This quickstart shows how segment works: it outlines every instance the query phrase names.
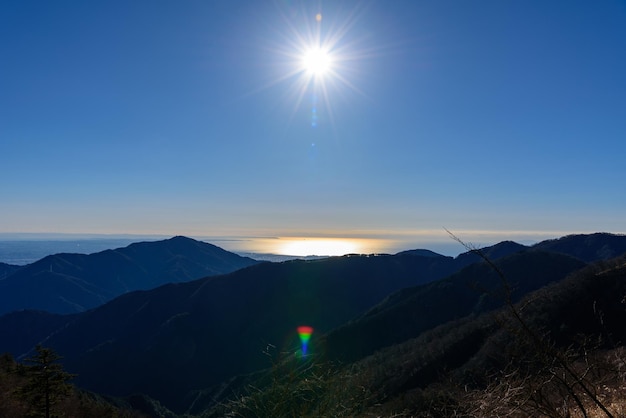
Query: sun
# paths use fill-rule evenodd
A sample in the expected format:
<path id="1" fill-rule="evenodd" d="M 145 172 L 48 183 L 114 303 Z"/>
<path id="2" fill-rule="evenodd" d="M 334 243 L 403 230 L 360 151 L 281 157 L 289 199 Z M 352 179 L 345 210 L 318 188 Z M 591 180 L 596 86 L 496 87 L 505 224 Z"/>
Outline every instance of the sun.
<path id="1" fill-rule="evenodd" d="M 312 77 L 321 77 L 330 72 L 332 65 L 332 56 L 330 52 L 321 47 L 314 47 L 305 51 L 302 57 L 301 64 L 303 70 Z"/>
<path id="2" fill-rule="evenodd" d="M 319 126 L 318 119 L 329 126 L 335 125 L 335 110 L 338 106 L 338 98 L 344 100 L 351 98 L 349 92 L 365 97 L 364 93 L 358 86 L 361 82 L 364 60 L 371 59 L 372 46 L 365 46 L 365 41 L 355 29 L 365 9 L 360 5 L 348 8 L 333 7 L 327 16 L 322 16 L 320 9 L 316 10 L 305 2 L 301 2 L 301 8 L 287 2 L 276 5 L 279 24 L 272 28 L 271 33 L 263 47 L 271 56 L 269 68 L 274 68 L 265 83 L 254 92 L 280 86 L 282 96 L 292 110 L 287 120 L 292 121 L 305 103 L 310 109 L 310 127 L 315 128 Z"/>

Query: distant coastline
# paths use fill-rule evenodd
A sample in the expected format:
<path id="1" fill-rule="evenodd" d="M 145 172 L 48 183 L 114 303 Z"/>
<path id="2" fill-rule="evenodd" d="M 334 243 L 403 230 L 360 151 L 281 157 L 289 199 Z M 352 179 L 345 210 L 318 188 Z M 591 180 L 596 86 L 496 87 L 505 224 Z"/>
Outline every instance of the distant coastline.
<path id="1" fill-rule="evenodd" d="M 125 247 L 133 243 L 169 239 L 173 235 L 123 234 L 49 233 L 12 233 L 0 232 L 0 262 L 15 265 L 26 265 L 52 254 L 65 253 L 91 254 L 106 250 Z M 276 247 L 266 243 L 284 242 L 290 238 L 259 237 L 196 236 L 191 235 L 190 238 L 209 243 L 239 255 L 262 261 L 280 262 L 295 259 L 325 258 L 328 254 L 306 255 L 290 255 L 272 251 Z M 380 249 L 373 247 L 360 249 L 357 253 L 372 254 L 393 254 L 408 250 L 427 249 L 443 255 L 455 257 L 466 250 L 460 244 L 446 236 L 442 238 L 410 241 L 405 239 L 388 239 L 394 244 Z M 559 237 L 559 234 L 545 233 L 544 236 L 521 236 L 517 234 L 507 238 L 521 244 L 531 245 L 544 239 Z M 492 245 L 503 237 L 499 236 L 482 237 L 479 241 L 466 240 L 475 246 L 480 247 Z M 375 237 L 370 241 L 375 242 Z"/>
<path id="2" fill-rule="evenodd" d="M 0 262 L 8 264 L 21 266 L 30 264 L 50 255 L 63 253 L 91 254 L 111 249 L 125 247 L 133 243 L 140 242 L 160 240 L 162 237 L 106 238 L 98 238 L 81 236 L 77 238 L 71 235 L 54 234 L 12 234 L 0 234 Z M 319 256 L 301 257 L 261 253 L 232 251 L 232 252 L 261 261 L 281 262 L 296 259 L 303 259 L 324 258 Z M 217 245 L 210 241 L 205 241 Z"/>
<path id="3" fill-rule="evenodd" d="M 124 247 L 139 241 L 131 239 L 114 238 L 102 239 L 23 239 L 4 239 L 0 235 L 0 262 L 15 265 L 26 265 L 32 263 L 52 254 L 65 253 L 91 254 L 109 249 Z"/>

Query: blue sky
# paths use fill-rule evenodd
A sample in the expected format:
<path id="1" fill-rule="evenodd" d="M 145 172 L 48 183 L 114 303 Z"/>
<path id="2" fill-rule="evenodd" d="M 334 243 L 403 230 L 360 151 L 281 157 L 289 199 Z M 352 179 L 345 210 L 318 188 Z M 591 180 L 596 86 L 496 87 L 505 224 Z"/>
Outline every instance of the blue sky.
<path id="1" fill-rule="evenodd" d="M 258 237 L 315 237 L 368 238 L 408 248 L 449 240 L 443 226 L 472 242 L 495 242 L 501 239 L 536 240 L 578 232 L 626 232 L 625 206 L 626 152 L 626 2 L 613 0 L 599 1 L 352 1 L 37 1 L 1 2 L 0 8 L 0 232 L 36 232 L 181 235 L 251 239 Z M 318 29 L 323 42 L 332 41 L 333 71 L 306 85 L 298 57 Z M 314 105 L 318 126 L 311 126 Z M 365 251 L 378 251 L 372 240 Z"/>

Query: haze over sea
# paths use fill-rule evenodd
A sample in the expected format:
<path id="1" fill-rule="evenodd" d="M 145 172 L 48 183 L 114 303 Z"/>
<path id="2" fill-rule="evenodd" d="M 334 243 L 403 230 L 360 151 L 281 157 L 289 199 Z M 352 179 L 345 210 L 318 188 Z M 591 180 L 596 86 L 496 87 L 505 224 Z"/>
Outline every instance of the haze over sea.
<path id="1" fill-rule="evenodd" d="M 137 241 L 130 239 L 118 239 L 112 238 L 110 239 L 33 239 L 11 240 L 0 240 L 0 262 L 16 265 L 24 265 L 32 263 L 51 254 L 64 253 L 72 253 L 89 254 L 115 248 L 123 247 Z"/>
<path id="2" fill-rule="evenodd" d="M 0 262 L 15 265 L 26 265 L 39 260 L 49 255 L 61 253 L 91 254 L 110 249 L 125 247 L 135 242 L 153 241 L 172 238 L 168 236 L 152 235 L 142 236 L 124 235 L 114 236 L 79 234 L 0 234 Z M 295 258 L 301 258 L 337 255 L 342 254 L 292 254 L 263 252 L 266 241 L 286 241 L 285 239 L 252 237 L 248 238 L 236 237 L 191 237 L 220 247 L 228 251 L 259 260 L 279 262 Z M 444 255 L 455 256 L 466 250 L 450 238 L 449 242 L 434 240 L 413 245 L 403 242 L 388 243 L 379 251 L 375 247 L 365 248 L 361 253 L 371 254 L 376 253 L 387 253 L 391 254 L 406 250 L 421 248 L 431 250 Z M 516 241 L 529 246 L 539 241 L 535 239 L 520 239 Z M 497 240 L 491 240 L 483 242 L 473 242 L 473 245 L 483 246 L 495 244 Z M 293 239 L 294 242 L 307 241 L 303 239 Z"/>

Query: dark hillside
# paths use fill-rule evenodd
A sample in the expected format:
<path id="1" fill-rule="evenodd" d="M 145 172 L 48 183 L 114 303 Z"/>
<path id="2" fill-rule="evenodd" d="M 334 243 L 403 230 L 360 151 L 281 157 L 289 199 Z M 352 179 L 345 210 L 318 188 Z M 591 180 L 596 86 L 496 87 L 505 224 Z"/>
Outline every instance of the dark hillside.
<path id="1" fill-rule="evenodd" d="M 44 310 L 57 313 L 70 313 L 81 312 L 99 305 L 129 291 L 153 288 L 166 283 L 187 281 L 213 275 L 228 273 L 257 263 L 255 260 L 239 256 L 210 244 L 183 237 L 175 237 L 168 240 L 132 244 L 128 247 L 105 251 L 89 255 L 79 254 L 59 254 L 46 257 L 32 264 L 23 267 L 9 275 L 5 280 L 0 280 L 0 314 L 23 309 Z"/>
<path id="2" fill-rule="evenodd" d="M 426 257 L 445 258 L 451 259 L 452 257 L 445 256 L 437 253 L 430 250 L 424 249 L 414 249 L 412 250 L 408 250 L 397 253 L 396 255 L 410 255 Z"/>
<path id="3" fill-rule="evenodd" d="M 287 356 L 279 369 L 284 375 L 277 375 L 275 369 L 252 382 L 248 390 L 233 389 L 237 395 L 206 411 L 206 416 L 215 417 L 227 415 L 269 417 L 268 411 L 292 412 L 305 417 L 318 416 L 321 409 L 331 416 L 371 417 L 376 416 L 412 417 L 485 416 L 509 416 L 519 418 L 531 416 L 622 416 L 626 406 L 626 376 L 623 369 L 626 359 L 624 344 L 626 340 L 624 297 L 626 293 L 626 261 L 622 259 L 603 265 L 584 268 L 559 281 L 526 295 L 514 308 L 521 316 L 524 325 L 512 316 L 510 306 L 478 316 L 473 315 L 438 326 L 402 343 L 384 348 L 354 363 L 341 366 L 318 357 L 310 359 L 308 365 Z M 603 406 L 611 415 L 601 412 Z"/>
<path id="4" fill-rule="evenodd" d="M 475 319 L 469 318 L 443 326 L 405 343 L 381 351 L 357 365 L 366 377 L 387 370 L 396 371 L 378 377 L 375 390 L 385 394 L 390 409 L 409 408 L 406 415 L 425 413 L 414 408 L 427 408 L 440 399 L 443 390 L 447 395 L 446 403 L 460 411 L 481 411 L 482 416 L 562 416 L 546 414 L 551 410 L 556 411 L 565 404 L 572 412 L 581 408 L 574 397 L 578 398 L 589 416 L 606 416 L 582 388 L 583 383 L 615 417 L 622 415 L 626 393 L 626 377 L 622 369 L 626 356 L 623 345 L 626 341 L 624 298 L 626 294 L 626 264 L 623 259 L 611 268 L 600 271 L 596 268 L 584 268 L 562 281 L 540 289 L 524 298 L 516 307 L 529 332 L 525 331 L 506 307 L 496 315 L 484 315 Z M 446 381 L 455 382 L 451 387 Z"/>
<path id="5" fill-rule="evenodd" d="M 566 348 L 587 344 L 594 349 L 609 349 L 626 345 L 626 307 L 626 260 L 623 259 L 608 269 L 605 264 L 594 265 L 579 271 L 562 281 L 538 290 L 524 299 L 523 310 L 518 308 L 525 323 L 539 335 L 549 336 L 549 340 L 557 346 Z M 501 353 L 512 351 L 506 347 L 516 341 L 506 334 L 517 325 L 512 318 L 508 318 L 510 324 L 499 332 L 477 357 L 481 360 L 479 369 L 488 369 L 495 359 L 500 359 L 492 367 L 502 367 L 507 359 L 501 358 Z"/>
<path id="6" fill-rule="evenodd" d="M 38 338 L 63 356 L 67 371 L 78 374 L 77 385 L 108 395 L 123 396 L 143 392 L 179 414 L 191 410 L 195 413 L 214 402 L 208 395 L 225 394 L 236 386 L 234 377 L 261 370 L 272 364 L 272 359 L 263 353 L 269 349 L 302 361 L 293 354 L 298 344 L 295 327 L 305 324 L 315 328 L 310 347 L 311 359 L 330 360 L 333 365 L 350 363 L 354 369 L 341 369 L 341 379 L 331 384 L 323 380 L 335 372 L 314 368 L 310 380 L 333 388 L 337 397 L 343 397 L 341 389 L 365 387 L 362 382 L 384 377 L 385 384 L 375 380 L 366 386 L 376 403 L 387 404 L 394 395 L 412 397 L 412 392 L 440 384 L 442 373 L 469 384 L 481 385 L 481 369 L 498 372 L 501 362 L 494 353 L 513 352 L 507 345 L 511 339 L 497 329 L 508 319 L 493 321 L 493 313 L 505 301 L 501 278 L 484 262 L 466 265 L 479 257 L 469 252 L 453 259 L 416 250 L 393 255 L 336 257 L 317 260 L 257 264 L 231 273 L 188 282 L 168 284 L 152 290 L 129 292 L 97 308 L 68 318 L 19 311 L 0 319 L 0 335 L 17 336 L 25 340 Z M 539 288 L 557 282 L 586 266 L 585 262 L 564 254 L 538 251 L 508 241 L 483 250 L 489 254 L 505 254 L 494 261 L 505 274 L 514 301 Z M 593 323 L 587 320 L 589 300 L 581 302 L 580 312 L 574 310 L 580 301 L 577 292 L 551 300 L 556 312 L 542 308 L 528 320 L 555 337 L 555 343 L 569 345 L 581 331 L 593 333 Z M 619 295 L 620 301 L 625 297 L 619 285 L 604 284 L 606 292 L 599 292 L 592 279 L 583 293 L 594 300 L 594 318 L 602 318 L 607 329 L 601 338 L 616 344 L 623 340 L 623 335 L 610 330 L 620 325 L 608 316 L 617 316 L 620 305 L 603 303 L 602 299 Z M 378 354 L 367 375 L 354 375 L 363 363 L 354 361 L 375 353 L 396 353 L 388 360 Z M 353 405 L 367 405 L 362 393 L 355 395 Z M 601 275 L 613 271 L 606 262 Z M 524 307 L 525 315 L 533 312 L 532 304 Z M 150 257 L 137 252 L 132 256 L 139 259 Z M 384 387 L 385 396 L 379 397 L 378 387 Z M 313 393 L 304 388 L 303 400 Z M 33 330 L 20 333 L 21 325 Z M 2 326 L 14 328 L 2 334 Z M 322 393 L 327 389 L 317 388 L 314 393 Z M 278 398 L 285 399 L 290 390 Z"/>
<path id="7" fill-rule="evenodd" d="M 292 346 L 297 339 L 295 330 L 298 325 L 307 324 L 314 327 L 317 336 L 361 314 L 392 292 L 443 277 L 454 271 L 454 264 L 446 263 L 446 258 L 383 255 L 379 256 L 347 256 L 308 261 L 297 260 L 281 263 L 263 263 L 225 275 L 184 283 L 170 284 L 153 290 L 128 293 L 94 310 L 82 314 L 64 328 L 49 338 L 47 343 L 64 357 L 68 370 L 78 374 L 77 383 L 88 389 L 115 395 L 145 393 L 161 401 L 167 406 L 181 412 L 191 400 L 184 398 L 190 391 L 218 383 L 236 374 L 245 373 L 266 367 L 268 359 L 261 353 L 269 343 L 279 347 Z"/>
<path id="8" fill-rule="evenodd" d="M 623 349 L 626 339 L 624 299 L 626 292 L 626 264 L 623 260 L 613 262 L 611 268 L 588 267 L 578 271 L 561 281 L 542 288 L 524 297 L 515 308 L 532 334 L 524 332 L 506 307 L 496 315 L 489 314 L 453 322 L 424 333 L 419 337 L 381 351 L 357 364 L 355 368 L 361 371 L 361 377 L 376 376 L 372 390 L 385 395 L 388 406 L 385 410 L 408 407 L 407 416 L 426 412 L 411 408 L 429 408 L 441 400 L 441 393 L 446 392 L 448 406 L 467 412 L 481 410 L 484 416 L 507 416 L 516 408 L 522 411 L 510 416 L 547 416 L 539 413 L 540 408 L 561 407 L 566 401 L 573 412 L 577 406 L 570 392 L 577 393 L 588 412 L 599 409 L 583 392 L 577 380 L 571 380 L 555 356 L 560 356 L 579 377 L 585 376 L 583 382 L 608 406 L 614 404 L 614 408 L 623 408 L 625 375 L 620 370 L 626 359 Z M 618 412 L 624 409 L 613 409 L 614 416 L 623 416 Z M 555 370 L 564 381 L 553 378 Z"/>
<path id="9" fill-rule="evenodd" d="M 127 418 L 145 418 L 158 416 L 162 418 L 176 418 L 163 408 L 142 408 L 141 412 L 134 407 L 133 399 L 115 399 L 107 398 L 82 390 L 71 385 L 71 378 L 63 382 L 61 387 L 58 380 L 41 378 L 42 374 L 46 375 L 45 370 L 51 371 L 55 377 L 62 376 L 64 371 L 60 362 L 51 360 L 45 367 L 30 360 L 17 363 L 9 354 L 0 354 L 0 417 L 5 418 L 43 417 L 86 418 L 102 418 L 106 417 Z M 55 353 L 48 353 L 53 359 Z M 42 356 L 36 360 L 44 360 Z"/>
<path id="10" fill-rule="evenodd" d="M 525 246 L 512 241 L 504 241 L 489 247 L 480 248 L 480 250 L 488 259 L 494 260 L 526 250 L 529 248 Z M 463 266 L 467 266 L 474 263 L 483 261 L 480 256 L 472 251 L 468 251 L 457 256 L 456 259 L 459 264 Z"/>
<path id="11" fill-rule="evenodd" d="M 0 316 L 0 353 L 5 352 L 11 353 L 15 358 L 19 359 L 33 348 L 36 344 L 41 343 L 49 336 L 65 326 L 66 324 L 74 319 L 75 315 L 66 315 L 54 314 L 43 311 L 19 311 Z"/>
<path id="12" fill-rule="evenodd" d="M 14 265 L 1 262 L 0 263 L 0 281 L 4 280 L 10 275 L 22 267 L 20 266 Z"/>
<path id="13" fill-rule="evenodd" d="M 345 361 L 354 361 L 383 347 L 402 342 L 438 325 L 472 314 L 481 313 L 502 305 L 505 299 L 500 278 L 486 263 L 478 263 L 470 266 L 446 279 L 424 285 L 402 290 L 390 296 L 361 317 L 329 333 L 326 341 L 329 358 Z M 531 291 L 535 290 L 552 282 L 561 280 L 570 273 L 583 267 L 585 263 L 568 256 L 537 251 L 525 251 L 497 260 L 497 265 L 507 276 L 514 300 Z"/>
<path id="14" fill-rule="evenodd" d="M 433 270 L 433 275 L 439 277 L 444 277 L 439 272 L 447 271 L 451 274 L 464 268 L 472 264 L 482 261 L 481 257 L 471 251 L 460 254 L 455 258 L 438 254 L 429 250 L 420 249 L 399 252 L 395 256 L 404 257 L 415 257 L 428 258 L 432 259 L 430 265 L 429 269 Z M 523 245 L 510 241 L 504 241 L 492 246 L 481 248 L 481 252 L 491 259 L 496 259 L 517 253 L 529 248 Z"/>
<path id="15" fill-rule="evenodd" d="M 611 259 L 620 256 L 626 252 L 626 235 L 620 235 L 605 233 L 595 233 L 591 234 L 569 235 L 558 239 L 543 241 L 533 246 L 533 248 L 544 251 L 557 252 L 570 255 L 586 262 L 592 262 Z"/>

